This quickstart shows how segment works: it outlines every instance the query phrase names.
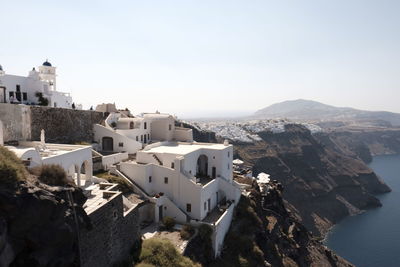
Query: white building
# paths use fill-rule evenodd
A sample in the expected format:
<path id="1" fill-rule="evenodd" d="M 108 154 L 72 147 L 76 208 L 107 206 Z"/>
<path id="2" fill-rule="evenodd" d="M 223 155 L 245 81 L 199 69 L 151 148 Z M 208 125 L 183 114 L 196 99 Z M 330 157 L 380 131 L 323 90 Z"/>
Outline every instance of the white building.
<path id="1" fill-rule="evenodd" d="M 139 117 L 129 117 L 122 113 L 113 113 L 108 116 L 103 125 L 98 124 L 94 125 L 94 139 L 99 145 L 99 150 L 106 152 L 128 152 L 129 154 L 133 154 L 142 149 L 144 145 L 154 142 L 163 141 L 185 141 L 189 142 L 193 141 L 193 135 L 191 129 L 175 126 L 175 118 L 169 114 L 153 113 L 146 113 Z"/>
<path id="2" fill-rule="evenodd" d="M 156 221 L 167 215 L 173 217 L 181 222 L 190 221 L 191 219 L 201 221 L 207 217 L 218 204 L 229 201 L 236 202 L 240 196 L 240 190 L 235 186 L 232 176 L 232 162 L 233 146 L 228 144 L 223 144 L 172 142 L 167 141 L 146 146 L 143 150 L 137 152 L 135 160 L 120 163 L 120 171 L 132 180 L 150 196 L 159 195 L 167 197 L 173 203 L 158 203 L 158 208 L 155 215 Z M 173 208 L 167 208 L 174 204 L 180 211 L 180 212 Z"/>
<path id="3" fill-rule="evenodd" d="M 41 141 L 19 141 L 17 146 L 6 146 L 6 148 L 15 153 L 24 163 L 27 168 L 33 168 L 42 165 L 48 165 L 53 164 L 61 166 L 65 171 L 68 178 L 79 186 L 85 187 L 93 183 L 93 177 L 92 148 L 91 146 L 59 144 L 50 144 L 45 142 L 44 130 L 42 130 Z M 0 120 L 0 145 L 3 145 L 3 138 L 2 123 Z"/>
<path id="4" fill-rule="evenodd" d="M 157 223 L 165 216 L 170 216 L 180 223 L 190 223 L 195 225 L 208 224 L 213 228 L 212 242 L 216 257 L 220 253 L 224 238 L 229 228 L 233 215 L 234 208 L 239 201 L 241 194 L 240 187 L 233 179 L 232 165 L 233 147 L 227 141 L 223 144 L 165 141 L 151 144 L 136 153 L 136 159 L 120 163 L 116 172 L 122 176 L 129 179 L 155 203 L 154 214 L 154 219 Z"/>
<path id="5" fill-rule="evenodd" d="M 34 105 L 39 104 L 39 100 L 36 94 L 41 93 L 43 97 L 48 100 L 48 106 L 66 108 L 71 108 L 72 104 L 72 97 L 67 93 L 57 91 L 56 82 L 56 67 L 53 67 L 47 60 L 40 66 L 32 69 L 27 76 L 8 75 L 0 65 L 0 103 L 11 103 L 32 104 Z"/>

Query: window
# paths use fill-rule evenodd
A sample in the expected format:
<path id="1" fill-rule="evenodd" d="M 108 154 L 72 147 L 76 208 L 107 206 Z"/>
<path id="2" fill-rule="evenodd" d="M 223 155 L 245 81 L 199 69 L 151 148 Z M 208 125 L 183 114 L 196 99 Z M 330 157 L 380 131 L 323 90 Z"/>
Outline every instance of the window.
<path id="1" fill-rule="evenodd" d="M 148 140 L 150 140 L 150 134 L 148 134 Z"/>
<path id="2" fill-rule="evenodd" d="M 136 137 L 136 141 L 139 141 L 139 139 L 137 135 Z"/>
<path id="3" fill-rule="evenodd" d="M 119 142 L 119 147 L 123 147 L 123 142 Z"/>
<path id="4" fill-rule="evenodd" d="M 14 92 L 9 92 L 9 97 L 14 97 Z"/>
<path id="5" fill-rule="evenodd" d="M 207 202 L 204 202 L 204 210 L 208 209 L 207 208 Z"/>
<path id="6" fill-rule="evenodd" d="M 20 85 L 17 84 L 16 87 L 16 92 L 20 92 Z"/>
<path id="7" fill-rule="evenodd" d="M 143 135 L 141 135 L 141 142 L 143 142 Z"/>
<path id="8" fill-rule="evenodd" d="M 189 212 L 191 212 L 191 204 L 187 203 L 186 207 L 186 211 Z"/>
<path id="9" fill-rule="evenodd" d="M 130 122 L 130 129 L 134 129 L 134 122 Z"/>
<path id="10" fill-rule="evenodd" d="M 149 176 L 149 183 L 153 182 L 152 181 L 152 176 Z"/>
<path id="11" fill-rule="evenodd" d="M 147 122 L 144 122 L 144 129 L 147 129 Z"/>
<path id="12" fill-rule="evenodd" d="M 27 93 L 25 92 L 21 94 L 23 94 L 23 101 L 27 101 Z"/>
<path id="13" fill-rule="evenodd" d="M 171 168 L 174 168 L 174 162 L 171 163 Z"/>
<path id="14" fill-rule="evenodd" d="M 168 184 L 168 177 L 164 177 L 164 183 L 167 184 Z"/>
<path id="15" fill-rule="evenodd" d="M 169 124 L 169 131 L 173 130 L 172 129 L 172 125 L 170 124 Z"/>

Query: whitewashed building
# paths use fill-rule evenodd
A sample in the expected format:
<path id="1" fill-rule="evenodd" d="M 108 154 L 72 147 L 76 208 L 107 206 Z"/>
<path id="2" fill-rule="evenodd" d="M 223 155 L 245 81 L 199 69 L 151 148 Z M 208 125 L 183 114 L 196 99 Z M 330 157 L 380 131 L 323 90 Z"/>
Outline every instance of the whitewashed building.
<path id="1" fill-rule="evenodd" d="M 68 178 L 79 186 L 85 187 L 93 183 L 93 176 L 92 147 L 83 145 L 51 144 L 45 142 L 45 137 L 44 130 L 42 130 L 41 139 L 40 141 L 18 141 L 18 144 L 14 146 L 7 145 L 5 147 L 16 154 L 23 162 L 27 168 L 33 168 L 42 165 L 48 165 L 52 164 L 61 166 L 65 171 Z M 0 145 L 4 145 L 3 140 L 3 125 L 0 120 Z"/>
<path id="2" fill-rule="evenodd" d="M 154 212 L 154 219 L 157 223 L 165 216 L 173 217 L 178 223 L 189 223 L 194 225 L 205 224 L 209 225 L 213 228 L 212 243 L 216 257 L 221 251 L 224 239 L 232 220 L 234 208 L 239 201 L 241 194 L 240 186 L 233 179 L 232 165 L 233 146 L 226 142 L 220 144 L 189 142 L 163 141 L 151 144 L 136 153 L 136 159 L 119 163 L 117 173 L 129 179 L 152 200 L 155 205 Z"/>
<path id="3" fill-rule="evenodd" d="M 136 117 L 129 117 L 122 113 L 111 112 L 106 119 L 103 125 L 98 124 L 94 125 L 94 139 L 99 145 L 99 150 L 106 152 L 126 152 L 130 154 L 133 154 L 142 149 L 147 144 L 160 141 L 185 141 L 189 142 L 193 141 L 193 134 L 191 129 L 175 126 L 175 118 L 169 114 L 155 113 L 146 113 Z"/>
<path id="4" fill-rule="evenodd" d="M 8 74 L 2 66 L 0 66 L 0 103 L 14 103 L 35 105 L 39 104 L 39 99 L 36 93 L 41 93 L 43 97 L 48 100 L 48 106 L 64 108 L 71 108 L 73 103 L 70 94 L 57 91 L 56 80 L 56 68 L 46 60 L 42 65 L 32 69 L 27 76 L 20 76 Z"/>

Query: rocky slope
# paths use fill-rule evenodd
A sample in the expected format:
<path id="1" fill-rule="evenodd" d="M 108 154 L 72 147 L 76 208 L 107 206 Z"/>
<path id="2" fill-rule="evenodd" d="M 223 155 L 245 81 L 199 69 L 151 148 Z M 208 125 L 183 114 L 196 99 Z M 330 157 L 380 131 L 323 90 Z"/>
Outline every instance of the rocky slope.
<path id="1" fill-rule="evenodd" d="M 236 144 L 236 156 L 253 166 L 253 173 L 265 172 L 271 175 L 271 178 L 280 181 L 286 189 L 283 196 L 305 226 L 315 234 L 322 236 L 336 223 L 346 216 L 358 213 L 366 209 L 381 206 L 380 201 L 373 195 L 391 191 L 389 187 L 370 169 L 357 157 L 341 153 L 339 149 L 332 149 L 334 143 L 327 135 L 324 143 L 315 138 L 306 128 L 296 125 L 288 125 L 284 133 L 274 134 L 267 132 L 258 133 L 264 141 L 252 144 Z M 329 141 L 333 142 L 331 146 L 324 145 Z"/>
<path id="2" fill-rule="evenodd" d="M 45 185 L 36 181 L 22 181 L 15 188 L 11 188 L 0 182 L 0 266 L 11 266 L 16 267 L 21 266 L 78 266 L 79 253 L 77 245 L 76 224 L 80 224 L 80 227 L 90 228 L 90 223 L 88 218 L 82 207 L 86 199 L 81 190 L 75 187 L 53 187 Z M 71 198 L 75 204 L 71 205 Z M 76 217 L 73 216 L 75 211 Z"/>
<path id="3" fill-rule="evenodd" d="M 206 256 L 207 247 L 203 244 L 197 244 L 197 249 L 193 249 L 189 256 L 196 260 L 201 262 L 203 266 L 215 267 L 225 266 L 234 267 L 244 266 L 261 267 L 272 266 L 276 267 L 321 266 L 354 266 L 327 248 L 310 233 L 287 209 L 282 198 L 282 187 L 280 183 L 271 182 L 269 191 L 261 193 L 257 184 L 253 183 L 252 188 L 247 196 L 242 197 L 235 211 L 234 217 L 229 231 L 224 242 L 224 247 L 220 258 L 213 260 Z"/>

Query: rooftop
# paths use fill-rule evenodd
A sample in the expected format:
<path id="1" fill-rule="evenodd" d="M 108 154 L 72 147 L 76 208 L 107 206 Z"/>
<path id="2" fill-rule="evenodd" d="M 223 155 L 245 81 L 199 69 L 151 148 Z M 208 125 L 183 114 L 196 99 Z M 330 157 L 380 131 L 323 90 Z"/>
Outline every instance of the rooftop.
<path id="1" fill-rule="evenodd" d="M 20 142 L 18 146 L 10 146 L 9 149 L 11 150 L 19 156 L 23 155 L 25 152 L 33 149 L 37 149 L 40 155 L 43 159 L 64 154 L 73 151 L 85 148 L 89 147 L 88 146 L 80 145 L 75 145 L 53 144 L 46 143 L 44 148 L 43 149 L 41 142 L 33 141 L 35 142 Z"/>
<path id="2" fill-rule="evenodd" d="M 93 212 L 103 205 L 103 204 L 107 202 L 109 198 L 112 194 L 116 194 L 119 192 L 114 192 L 110 190 L 116 190 L 117 184 L 102 183 L 100 184 L 94 184 L 89 186 L 84 189 L 85 193 L 88 198 L 83 207 L 85 210 L 87 214 L 89 214 Z"/>
<path id="3" fill-rule="evenodd" d="M 167 153 L 181 155 L 189 154 L 190 153 L 200 149 L 207 149 L 222 150 L 228 147 L 223 144 L 203 143 L 185 143 L 169 142 L 171 143 L 164 144 L 164 143 L 158 146 L 153 147 L 147 150 L 143 150 L 143 152 L 150 153 Z"/>

